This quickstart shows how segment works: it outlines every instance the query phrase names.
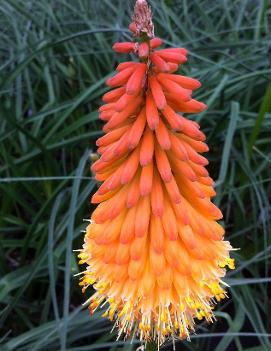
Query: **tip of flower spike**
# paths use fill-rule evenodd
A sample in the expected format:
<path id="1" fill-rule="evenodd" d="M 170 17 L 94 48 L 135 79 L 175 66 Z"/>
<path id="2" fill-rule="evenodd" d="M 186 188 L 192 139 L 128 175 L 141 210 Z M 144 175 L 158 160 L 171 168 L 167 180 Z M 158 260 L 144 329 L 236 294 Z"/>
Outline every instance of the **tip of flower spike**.
<path id="1" fill-rule="evenodd" d="M 152 20 L 152 14 L 146 0 L 136 0 L 134 11 L 133 19 L 132 28 L 128 27 L 136 34 L 134 35 L 140 37 L 142 33 L 145 33 L 149 38 L 153 38 L 154 36 L 154 28 Z"/>

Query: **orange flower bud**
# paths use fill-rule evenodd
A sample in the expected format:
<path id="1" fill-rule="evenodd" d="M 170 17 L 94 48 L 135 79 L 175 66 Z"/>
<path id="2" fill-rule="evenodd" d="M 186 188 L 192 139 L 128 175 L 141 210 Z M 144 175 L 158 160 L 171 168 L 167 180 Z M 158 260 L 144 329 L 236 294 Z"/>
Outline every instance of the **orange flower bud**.
<path id="1" fill-rule="evenodd" d="M 149 54 L 149 46 L 147 42 L 143 42 L 139 44 L 138 50 L 138 54 L 139 58 L 147 58 Z"/>
<path id="2" fill-rule="evenodd" d="M 163 42 L 160 38 L 156 37 L 150 40 L 150 45 L 152 49 L 154 49 L 162 45 Z"/>
<path id="3" fill-rule="evenodd" d="M 187 60 L 186 56 L 179 52 L 170 51 L 164 50 L 158 50 L 160 51 L 156 51 L 157 55 L 167 62 L 172 62 L 178 64 L 185 63 Z"/>
<path id="4" fill-rule="evenodd" d="M 144 81 L 144 77 L 146 72 L 146 64 L 140 64 L 135 70 L 134 72 L 129 79 L 126 86 L 126 93 L 129 95 L 138 95 L 142 90 Z"/>
<path id="5" fill-rule="evenodd" d="M 156 69 L 160 72 L 167 72 L 169 71 L 169 67 L 165 60 L 158 55 L 159 54 L 154 53 L 150 55 L 150 59 L 154 65 Z"/>
<path id="6" fill-rule="evenodd" d="M 131 42 L 123 42 L 121 43 L 115 43 L 112 48 L 113 48 L 113 50 L 119 53 L 129 53 L 135 50 L 135 44 Z"/>
<path id="7" fill-rule="evenodd" d="M 159 123 L 159 116 L 157 108 L 156 108 L 154 100 L 151 94 L 152 93 L 148 93 L 146 99 L 146 118 L 149 126 L 152 130 L 156 129 Z"/>
<path id="8" fill-rule="evenodd" d="M 159 110 L 163 110 L 165 108 L 166 104 L 166 99 L 163 90 L 161 86 L 157 80 L 155 76 L 150 76 L 149 79 L 150 88 L 156 105 Z"/>

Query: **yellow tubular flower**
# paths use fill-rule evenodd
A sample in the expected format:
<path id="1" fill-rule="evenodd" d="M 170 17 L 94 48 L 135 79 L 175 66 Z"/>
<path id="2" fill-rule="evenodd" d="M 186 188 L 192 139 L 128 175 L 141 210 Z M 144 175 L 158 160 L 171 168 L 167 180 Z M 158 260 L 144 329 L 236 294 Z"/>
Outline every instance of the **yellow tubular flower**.
<path id="1" fill-rule="evenodd" d="M 99 204 L 92 215 L 90 223 L 86 229 L 85 242 L 79 256 L 81 264 L 86 263 L 87 267 L 80 284 L 84 292 L 91 285 L 96 291 L 88 301 L 91 314 L 100 306 L 108 306 L 104 316 L 115 322 L 119 337 L 137 337 L 143 342 L 155 341 L 160 345 L 168 338 L 189 338 L 189 334 L 195 330 L 195 319 L 214 322 L 213 308 L 216 302 L 227 296 L 221 285 L 226 266 L 234 270 L 234 261 L 229 257 L 230 243 L 223 240 L 224 230 L 216 221 L 222 218 L 221 211 L 210 201 L 214 195 L 213 182 L 205 167 L 209 162 L 200 154 L 208 151 L 204 134 L 197 123 L 179 113 L 196 113 L 205 109 L 207 105 L 192 99 L 192 91 L 200 87 L 200 83 L 195 79 L 175 74 L 179 66 L 187 61 L 187 50 L 183 48 L 156 49 L 162 45 L 162 40 L 153 36 L 153 27 L 150 10 L 145 0 L 137 0 L 135 8 L 134 21 L 129 28 L 134 34 L 135 42 L 116 43 L 113 48 L 116 52 L 137 54 L 138 62 L 130 61 L 119 64 L 116 75 L 107 81 L 107 85 L 113 89 L 103 96 L 104 105 L 100 109 L 100 118 L 106 122 L 104 129 L 105 135 L 97 140 L 98 152 L 101 156 L 92 166 L 98 181 L 103 182 L 91 201 Z"/>

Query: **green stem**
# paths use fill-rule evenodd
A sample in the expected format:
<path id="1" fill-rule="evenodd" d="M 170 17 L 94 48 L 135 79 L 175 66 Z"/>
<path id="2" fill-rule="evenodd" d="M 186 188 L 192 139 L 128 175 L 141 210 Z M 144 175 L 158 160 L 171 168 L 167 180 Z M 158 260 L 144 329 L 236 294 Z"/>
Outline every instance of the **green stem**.
<path id="1" fill-rule="evenodd" d="M 147 343 L 145 350 L 146 351 L 157 351 L 158 349 L 157 344 L 154 342 L 149 342 L 151 343 Z"/>

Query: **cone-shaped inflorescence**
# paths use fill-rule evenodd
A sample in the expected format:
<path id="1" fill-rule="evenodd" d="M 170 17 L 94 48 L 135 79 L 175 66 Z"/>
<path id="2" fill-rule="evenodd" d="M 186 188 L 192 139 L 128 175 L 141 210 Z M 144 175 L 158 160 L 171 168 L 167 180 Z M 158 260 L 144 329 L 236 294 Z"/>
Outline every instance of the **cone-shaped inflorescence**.
<path id="1" fill-rule="evenodd" d="M 111 89 L 103 97 L 104 104 L 100 109 L 100 118 L 105 122 L 104 129 L 105 135 L 96 141 L 101 158 L 93 164 L 92 169 L 101 185 L 92 198 L 92 203 L 99 204 L 93 213 L 86 231 L 85 242 L 80 256 L 80 263 L 86 263 L 87 267 L 80 284 L 84 290 L 92 284 L 96 291 L 89 301 L 89 308 L 92 313 L 101 305 L 107 306 L 104 315 L 115 321 L 120 335 L 138 337 L 143 341 L 154 340 L 160 344 L 168 337 L 189 338 L 189 333 L 194 331 L 195 319 L 213 321 L 213 306 L 226 296 L 220 281 L 225 274 L 225 266 L 234 269 L 234 261 L 229 257 L 230 243 L 223 240 L 224 230 L 216 221 L 222 218 L 221 211 L 210 201 L 214 195 L 213 182 L 205 167 L 209 162 L 201 154 L 208 151 L 204 135 L 197 123 L 186 118 L 181 113 L 198 113 L 205 109 L 207 105 L 192 98 L 192 91 L 200 87 L 199 80 L 175 74 L 181 64 L 187 62 L 187 50 L 183 48 L 173 48 L 161 49 L 162 40 L 153 36 L 153 28 L 150 11 L 145 0 L 136 3 L 134 21 L 129 28 L 134 34 L 135 42 L 114 43 L 113 49 L 119 53 L 132 53 L 138 55 L 138 60 L 125 62 L 118 65 L 116 74 L 106 82 Z"/>

